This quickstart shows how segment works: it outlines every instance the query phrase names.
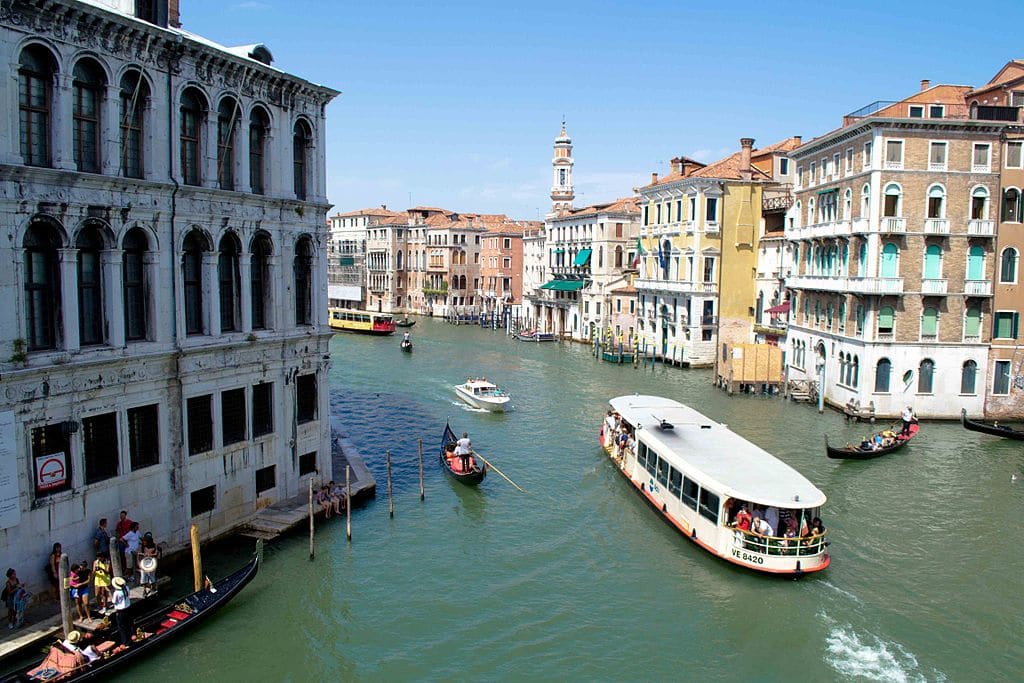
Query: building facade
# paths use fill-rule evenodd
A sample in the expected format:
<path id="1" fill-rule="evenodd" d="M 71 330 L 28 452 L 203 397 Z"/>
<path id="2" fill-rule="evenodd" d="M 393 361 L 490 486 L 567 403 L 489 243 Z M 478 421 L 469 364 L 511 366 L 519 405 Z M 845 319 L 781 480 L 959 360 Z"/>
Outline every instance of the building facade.
<path id="1" fill-rule="evenodd" d="M 91 533 L 101 517 L 114 518 L 121 508 L 171 548 L 186 544 L 192 522 L 206 537 L 224 533 L 249 518 L 260 507 L 307 490 L 307 478 L 329 470 L 326 195 L 324 161 L 325 106 L 338 92 L 277 70 L 266 46 L 221 47 L 178 28 L 178 2 L 6 2 L 0 13 L 0 48 L 11 68 L 0 93 L 0 262 L 0 292 L 7 304 L 0 308 L 0 554 L 30 584 L 43 584 L 43 561 L 55 540 L 76 557 L 92 556 Z"/>
<path id="2" fill-rule="evenodd" d="M 366 293 L 367 277 L 366 246 L 368 227 L 399 220 L 405 214 L 387 210 L 386 206 L 336 214 L 329 219 L 328 284 L 328 299 L 330 307 L 366 308 L 368 299 Z"/>

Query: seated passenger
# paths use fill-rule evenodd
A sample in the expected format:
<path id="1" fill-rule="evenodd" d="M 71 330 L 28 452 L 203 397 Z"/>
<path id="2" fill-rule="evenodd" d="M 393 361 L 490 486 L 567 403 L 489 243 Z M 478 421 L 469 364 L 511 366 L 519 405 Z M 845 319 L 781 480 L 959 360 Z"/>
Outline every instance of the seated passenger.
<path id="1" fill-rule="evenodd" d="M 741 505 L 736 516 L 735 525 L 737 529 L 745 532 L 751 530 L 752 517 L 745 505 Z"/>

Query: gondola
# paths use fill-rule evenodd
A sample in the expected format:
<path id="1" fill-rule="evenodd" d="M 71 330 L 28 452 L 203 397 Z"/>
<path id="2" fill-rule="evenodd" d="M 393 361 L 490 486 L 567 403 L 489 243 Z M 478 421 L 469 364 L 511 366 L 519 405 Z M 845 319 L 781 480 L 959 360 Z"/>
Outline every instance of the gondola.
<path id="1" fill-rule="evenodd" d="M 458 457 L 453 455 L 450 463 L 448 453 L 454 453 L 454 448 L 458 439 L 447 421 L 440 445 L 439 458 L 441 466 L 447 473 L 457 481 L 468 486 L 478 485 L 486 476 L 487 468 L 486 464 L 481 465 L 474 461 L 469 472 L 456 471 L 453 467 L 453 463 L 457 466 L 459 462 Z"/>
<path id="2" fill-rule="evenodd" d="M 905 436 L 893 430 L 896 434 L 896 443 L 887 447 L 883 447 L 876 450 L 866 450 L 856 446 L 838 448 L 830 446 L 826 435 L 826 449 L 828 458 L 835 459 L 852 459 L 861 460 L 872 459 L 892 453 L 904 447 L 919 431 L 919 423 L 915 420 L 909 426 L 909 434 Z"/>
<path id="3" fill-rule="evenodd" d="M 417 322 L 413 320 L 409 320 L 408 318 L 404 318 L 396 321 L 395 323 L 396 327 L 409 328 L 413 327 Z"/>
<path id="4" fill-rule="evenodd" d="M 411 353 L 413 349 L 413 343 L 409 340 L 403 340 L 401 343 L 401 350 L 407 353 Z"/>
<path id="5" fill-rule="evenodd" d="M 258 570 L 262 546 L 259 541 L 255 555 L 246 565 L 224 578 L 159 609 L 132 619 L 132 633 L 143 633 L 143 639 L 132 643 L 128 648 L 114 647 L 117 636 L 115 627 L 99 632 L 91 644 L 104 655 L 94 661 L 84 663 L 85 657 L 67 652 L 59 645 L 53 645 L 41 663 L 0 678 L 2 683 L 45 680 L 78 681 L 110 678 L 113 674 L 151 650 L 156 650 L 171 640 L 189 631 L 226 604 L 254 578 Z"/>
<path id="6" fill-rule="evenodd" d="M 1024 441 L 1024 430 L 1013 429 L 1013 428 L 996 423 L 990 424 L 986 422 L 973 420 L 969 419 L 966 414 L 966 409 L 962 409 L 961 418 L 961 422 L 964 428 L 968 430 L 1011 439 Z"/>

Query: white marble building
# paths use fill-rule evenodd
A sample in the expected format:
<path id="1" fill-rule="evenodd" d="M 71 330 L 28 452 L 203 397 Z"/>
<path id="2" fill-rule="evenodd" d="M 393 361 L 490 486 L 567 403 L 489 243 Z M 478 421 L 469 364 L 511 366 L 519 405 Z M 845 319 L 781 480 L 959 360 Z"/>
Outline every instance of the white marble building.
<path id="1" fill-rule="evenodd" d="M 92 556 L 91 534 L 99 518 L 115 519 L 120 508 L 171 548 L 187 543 L 189 524 L 198 523 L 204 538 L 227 532 L 267 504 L 306 491 L 308 476 L 330 471 L 324 145 L 326 104 L 338 93 L 274 68 L 270 51 L 262 45 L 226 48 L 179 28 L 177 2 L 15 0 L 0 5 L 0 53 L 9 65 L 0 95 L 0 405 L 0 556 L 35 588 L 45 580 L 41 571 L 51 543 L 58 540 L 75 559 Z"/>

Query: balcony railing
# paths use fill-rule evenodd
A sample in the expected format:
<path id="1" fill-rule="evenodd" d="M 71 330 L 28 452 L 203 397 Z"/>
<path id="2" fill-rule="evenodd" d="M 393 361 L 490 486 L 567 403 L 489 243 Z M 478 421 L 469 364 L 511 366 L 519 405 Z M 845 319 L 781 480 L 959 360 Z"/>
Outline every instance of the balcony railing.
<path id="1" fill-rule="evenodd" d="M 882 217 L 880 223 L 880 232 L 885 234 L 902 233 L 906 233 L 906 219 L 902 217 Z"/>
<path id="2" fill-rule="evenodd" d="M 868 219 L 864 218 L 853 219 L 851 226 L 851 234 L 865 234 L 870 232 L 870 225 Z"/>
<path id="3" fill-rule="evenodd" d="M 846 292 L 862 294 L 895 295 L 902 294 L 904 290 L 904 282 L 902 278 L 855 277 L 836 276 L 793 276 L 786 279 L 786 286 L 790 288 L 838 292 Z"/>
<path id="4" fill-rule="evenodd" d="M 946 279 L 923 279 L 921 283 L 921 290 L 922 294 L 933 295 L 943 295 L 947 294 L 947 289 L 948 283 Z"/>
<path id="5" fill-rule="evenodd" d="M 950 231 L 950 223 L 948 219 L 938 218 L 926 218 L 924 224 L 924 230 L 925 234 L 940 235 L 948 235 Z"/>
<path id="6" fill-rule="evenodd" d="M 979 164 L 972 163 L 972 173 L 987 173 L 991 172 L 991 163 Z"/>
<path id="7" fill-rule="evenodd" d="M 696 221 L 690 220 L 685 222 L 685 232 L 688 234 L 694 234 L 696 227 Z"/>
<path id="8" fill-rule="evenodd" d="M 970 296 L 991 296 L 992 284 L 990 280 L 966 280 L 964 286 L 964 294 Z"/>
<path id="9" fill-rule="evenodd" d="M 638 279 L 635 282 L 636 289 L 688 294 L 697 293 L 714 293 L 717 286 L 715 282 L 698 282 L 671 280 Z"/>
<path id="10" fill-rule="evenodd" d="M 968 221 L 967 234 L 975 236 L 995 236 L 995 221 L 990 219 L 972 219 Z"/>
<path id="11" fill-rule="evenodd" d="M 705 233 L 720 233 L 720 224 L 716 221 L 705 221 Z"/>
<path id="12" fill-rule="evenodd" d="M 788 210 L 792 204 L 792 197 L 788 194 L 780 195 L 763 197 L 762 202 L 762 212 L 783 211 Z"/>

